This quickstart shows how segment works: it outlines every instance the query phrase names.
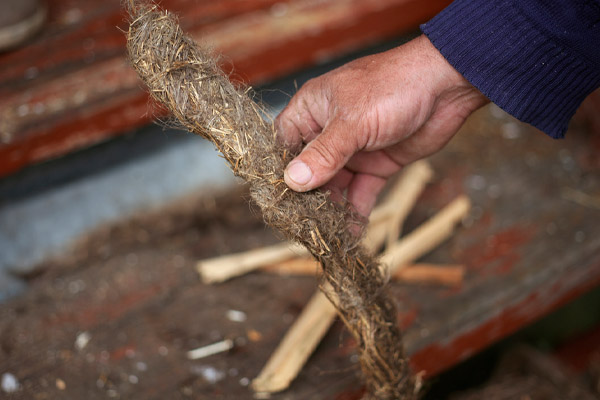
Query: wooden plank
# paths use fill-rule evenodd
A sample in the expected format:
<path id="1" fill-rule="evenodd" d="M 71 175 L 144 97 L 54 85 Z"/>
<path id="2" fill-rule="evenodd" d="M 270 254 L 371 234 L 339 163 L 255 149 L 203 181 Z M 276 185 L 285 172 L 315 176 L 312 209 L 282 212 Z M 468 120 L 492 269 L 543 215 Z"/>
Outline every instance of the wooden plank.
<path id="1" fill-rule="evenodd" d="M 0 306 L 0 372 L 13 374 L 22 386 L 15 398 L 84 398 L 92 400 L 113 397 L 133 399 L 162 398 L 206 398 L 251 399 L 250 384 L 318 285 L 312 277 L 285 278 L 265 273 L 250 274 L 217 286 L 201 284 L 195 270 L 196 259 L 236 252 L 276 242 L 276 237 L 265 230 L 259 219 L 253 219 L 242 197 L 238 193 L 211 201 L 193 201 L 100 231 L 64 259 L 44 264 L 46 271 L 32 280 L 33 291 Z M 473 211 L 457 234 L 421 261 L 429 263 L 459 263 L 467 268 L 462 286 L 454 288 L 428 287 L 391 283 L 390 289 L 399 306 L 399 319 L 405 331 L 405 343 L 415 369 L 433 376 L 600 284 L 600 211 L 591 204 L 563 196 L 565 187 L 594 199 L 600 198 L 600 166 L 589 162 L 598 151 L 592 134 L 575 125 L 564 140 L 554 141 L 489 107 L 478 112 L 444 151 L 431 159 L 436 179 L 427 187 L 407 221 L 405 232 L 409 233 L 457 195 L 465 193 L 472 199 Z M 275 399 L 361 398 L 353 339 L 336 323 L 287 391 L 271 396 Z M 232 350 L 199 360 L 188 360 L 187 351 L 229 339 L 235 344 Z M 90 339 L 82 350 L 76 346 L 78 336 L 85 332 Z M 232 309 L 245 313 L 243 322 L 227 317 Z M 57 378 L 65 382 L 64 391 L 56 387 Z"/>
<path id="2" fill-rule="evenodd" d="M 16 171 L 29 164 L 53 158 L 147 124 L 159 110 L 147 110 L 148 96 L 141 90 L 139 81 L 124 59 L 124 35 L 118 29 L 126 29 L 125 17 L 119 7 L 120 1 L 87 0 L 75 4 L 67 0 L 57 0 L 50 5 L 50 19 L 45 32 L 28 46 L 0 56 L 0 177 Z M 160 5 L 181 15 L 183 26 L 198 39 L 211 44 L 224 53 L 225 69 L 235 70 L 234 78 L 256 85 L 299 69 L 415 28 L 448 4 L 449 0 L 435 0 L 424 4 L 416 0 L 329 0 L 325 1 L 299 0 L 284 3 L 268 0 L 185 1 L 181 0 L 164 0 Z"/>

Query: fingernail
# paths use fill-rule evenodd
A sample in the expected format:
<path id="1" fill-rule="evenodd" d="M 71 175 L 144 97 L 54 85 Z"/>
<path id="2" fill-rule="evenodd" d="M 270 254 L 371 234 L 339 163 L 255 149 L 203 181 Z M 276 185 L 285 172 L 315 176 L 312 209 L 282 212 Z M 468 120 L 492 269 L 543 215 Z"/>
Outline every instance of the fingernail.
<path id="1" fill-rule="evenodd" d="M 302 186 L 307 184 L 311 180 L 313 175 L 311 170 L 305 163 L 300 161 L 296 161 L 289 164 L 288 168 L 286 170 L 286 176 L 292 181 L 298 185 Z"/>

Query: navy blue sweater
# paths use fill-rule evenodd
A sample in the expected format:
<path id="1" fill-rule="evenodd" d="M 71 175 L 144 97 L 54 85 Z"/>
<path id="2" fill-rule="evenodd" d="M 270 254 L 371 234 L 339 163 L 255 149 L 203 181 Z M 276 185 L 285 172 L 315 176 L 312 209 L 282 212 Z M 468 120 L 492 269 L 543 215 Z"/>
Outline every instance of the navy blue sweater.
<path id="1" fill-rule="evenodd" d="M 455 0 L 452 4 L 421 28 L 434 45 L 461 74 L 493 102 L 513 116 L 538 128 L 552 137 L 559 138 L 564 136 L 569 121 L 584 98 L 600 85 L 600 0 Z"/>

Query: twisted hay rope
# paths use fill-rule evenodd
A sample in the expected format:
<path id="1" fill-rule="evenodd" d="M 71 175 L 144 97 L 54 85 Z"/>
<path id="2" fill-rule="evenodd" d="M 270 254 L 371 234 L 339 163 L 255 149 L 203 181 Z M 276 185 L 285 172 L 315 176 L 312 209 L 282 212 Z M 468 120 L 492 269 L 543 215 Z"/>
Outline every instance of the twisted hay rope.
<path id="1" fill-rule="evenodd" d="M 296 193 L 287 187 L 283 179 L 284 168 L 293 156 L 277 142 L 273 126 L 264 120 L 262 108 L 249 98 L 249 90 L 236 89 L 219 67 L 215 58 L 210 52 L 198 46 L 184 34 L 174 16 L 149 3 L 129 0 L 126 6 L 131 17 L 127 40 L 130 62 L 147 86 L 152 97 L 162 103 L 186 129 L 211 141 L 226 159 L 234 173 L 249 183 L 252 199 L 260 206 L 266 223 L 283 233 L 286 237 L 302 244 L 322 263 L 324 279 L 333 287 L 333 293 L 326 293 L 336 306 L 342 319 L 358 343 L 361 364 L 368 391 L 367 397 L 378 399 L 415 399 L 415 382 L 404 354 L 401 333 L 398 327 L 395 305 L 384 289 L 385 280 L 381 273 L 376 260 L 359 245 L 360 238 L 348 231 L 348 223 L 360 224 L 359 220 L 353 212 L 334 203 L 322 192 Z"/>

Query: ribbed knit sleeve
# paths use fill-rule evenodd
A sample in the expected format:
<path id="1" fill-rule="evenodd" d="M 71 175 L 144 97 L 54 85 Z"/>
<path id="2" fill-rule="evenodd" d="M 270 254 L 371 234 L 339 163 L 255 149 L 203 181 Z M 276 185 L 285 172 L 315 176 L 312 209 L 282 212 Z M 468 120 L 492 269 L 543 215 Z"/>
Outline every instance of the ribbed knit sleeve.
<path id="1" fill-rule="evenodd" d="M 569 121 L 584 98 L 600 85 L 600 0 L 558 0 L 548 1 L 526 0 L 456 0 L 428 23 L 422 25 L 421 29 L 434 45 L 461 74 L 493 102 L 513 116 L 536 127 L 554 138 L 564 137 Z"/>

